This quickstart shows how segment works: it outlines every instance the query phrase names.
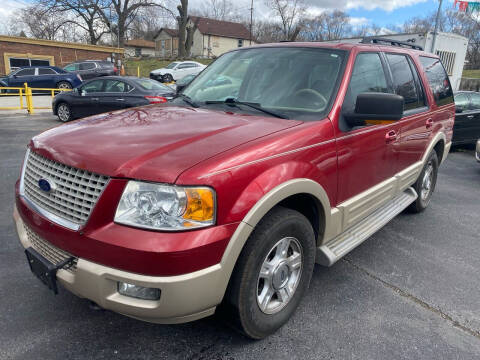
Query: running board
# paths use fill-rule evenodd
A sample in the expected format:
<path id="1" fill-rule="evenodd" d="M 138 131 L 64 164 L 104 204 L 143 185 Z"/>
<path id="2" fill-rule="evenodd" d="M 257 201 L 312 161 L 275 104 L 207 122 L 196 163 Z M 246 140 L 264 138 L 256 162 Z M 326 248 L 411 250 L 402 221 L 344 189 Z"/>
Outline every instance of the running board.
<path id="1" fill-rule="evenodd" d="M 408 187 L 404 192 L 381 207 L 356 224 L 318 248 L 316 262 L 322 265 L 328 266 L 332 265 L 349 252 L 359 245 L 406 208 L 417 199 L 418 195 L 412 187 Z"/>

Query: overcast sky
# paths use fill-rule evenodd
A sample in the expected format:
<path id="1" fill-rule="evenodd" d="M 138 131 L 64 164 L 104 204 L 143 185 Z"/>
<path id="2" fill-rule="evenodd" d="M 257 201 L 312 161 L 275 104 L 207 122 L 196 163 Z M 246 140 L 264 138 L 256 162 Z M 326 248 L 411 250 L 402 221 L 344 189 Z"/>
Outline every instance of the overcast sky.
<path id="1" fill-rule="evenodd" d="M 435 11 L 438 5 L 438 0 L 304 0 L 308 6 L 308 12 L 313 15 L 317 15 L 326 9 L 338 9 L 346 11 L 352 18 L 352 25 L 360 25 L 373 22 L 380 26 L 385 26 L 390 24 L 399 25 L 412 16 L 422 16 Z M 0 32 L 5 34 L 9 18 L 11 18 L 15 10 L 28 4 L 29 0 L 0 0 Z M 264 0 L 254 0 L 254 13 L 256 18 L 268 18 L 270 14 Z M 231 0 L 235 5 L 243 16 L 248 17 L 249 15 L 251 0 Z M 190 0 L 189 8 L 201 7 L 205 0 Z M 453 7 L 453 0 L 446 0 L 444 3 L 444 8 Z M 175 0 L 168 0 L 175 3 Z"/>

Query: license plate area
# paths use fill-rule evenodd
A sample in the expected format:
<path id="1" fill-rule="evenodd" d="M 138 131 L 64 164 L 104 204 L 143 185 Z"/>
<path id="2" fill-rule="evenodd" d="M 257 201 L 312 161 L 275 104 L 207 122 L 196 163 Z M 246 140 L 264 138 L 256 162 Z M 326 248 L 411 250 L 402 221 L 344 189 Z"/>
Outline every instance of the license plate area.
<path id="1" fill-rule="evenodd" d="M 24 250 L 31 270 L 34 275 L 39 279 L 51 290 L 56 294 L 58 293 L 58 290 L 56 278 L 56 273 L 58 269 L 62 268 L 66 265 L 73 262 L 74 258 L 72 257 L 58 264 L 53 264 L 39 253 L 38 253 L 34 248 L 30 247 Z"/>

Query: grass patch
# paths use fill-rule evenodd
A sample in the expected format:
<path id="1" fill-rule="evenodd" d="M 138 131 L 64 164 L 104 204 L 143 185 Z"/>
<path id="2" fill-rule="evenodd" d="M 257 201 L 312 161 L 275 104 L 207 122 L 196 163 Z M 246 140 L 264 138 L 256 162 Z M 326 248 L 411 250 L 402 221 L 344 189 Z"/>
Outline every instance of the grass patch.
<path id="1" fill-rule="evenodd" d="M 140 77 L 149 77 L 149 73 L 153 70 L 161 68 L 166 66 L 173 61 L 171 60 L 163 60 L 155 58 L 145 58 L 141 59 L 127 59 L 125 62 L 125 70 L 127 75 L 137 76 L 137 67 L 141 68 L 140 69 Z M 194 61 L 207 65 L 211 63 L 214 59 L 195 59 Z"/>
<path id="2" fill-rule="evenodd" d="M 476 69 L 478 70 L 464 70 L 462 76 L 462 77 L 467 78 L 480 78 L 480 69 Z"/>

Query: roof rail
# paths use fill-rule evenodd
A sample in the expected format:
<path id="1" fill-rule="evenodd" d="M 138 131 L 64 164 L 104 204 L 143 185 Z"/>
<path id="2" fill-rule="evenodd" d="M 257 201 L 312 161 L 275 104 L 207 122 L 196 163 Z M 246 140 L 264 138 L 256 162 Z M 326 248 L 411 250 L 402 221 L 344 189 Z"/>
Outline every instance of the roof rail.
<path id="1" fill-rule="evenodd" d="M 412 44 L 413 43 L 406 42 L 390 39 L 379 37 L 366 37 L 362 39 L 361 43 L 367 44 L 370 43 L 378 44 L 381 43 L 386 43 L 392 46 L 404 47 L 408 47 L 417 50 L 421 50 L 421 51 L 425 50 L 421 46 Z"/>

